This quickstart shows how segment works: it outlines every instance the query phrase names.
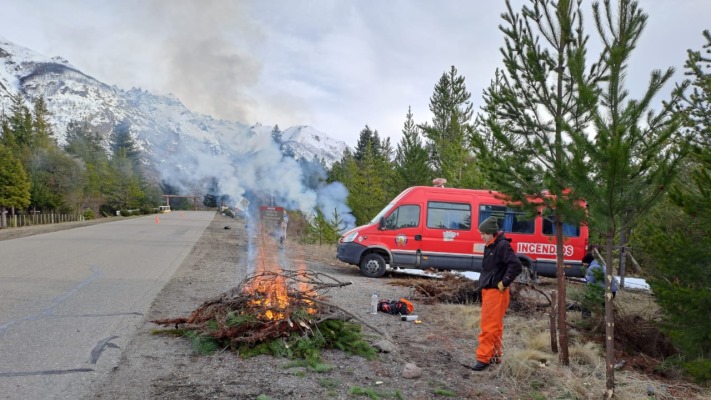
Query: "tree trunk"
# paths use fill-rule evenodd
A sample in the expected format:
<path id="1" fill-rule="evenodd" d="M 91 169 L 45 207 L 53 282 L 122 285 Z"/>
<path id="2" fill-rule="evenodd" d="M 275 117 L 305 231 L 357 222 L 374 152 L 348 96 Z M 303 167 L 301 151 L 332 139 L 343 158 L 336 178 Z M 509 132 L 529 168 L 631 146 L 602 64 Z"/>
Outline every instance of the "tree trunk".
<path id="1" fill-rule="evenodd" d="M 630 231 L 630 211 L 626 211 L 623 216 L 622 226 L 620 232 L 620 245 L 619 268 L 619 272 L 620 278 L 619 287 L 622 288 L 625 286 L 626 266 L 626 248 Z"/>
<path id="2" fill-rule="evenodd" d="M 551 351 L 554 353 L 558 353 L 557 336 L 556 322 L 557 302 L 557 295 L 554 289 L 551 293 L 551 301 L 550 324 L 550 335 Z"/>
<path id="3" fill-rule="evenodd" d="M 3 206 L 4 207 L 0 207 L 0 228 L 4 228 L 7 227 L 7 221 L 5 213 L 6 213 L 6 208 Z"/>
<path id="4" fill-rule="evenodd" d="M 619 286 L 622 288 L 624 285 L 626 270 L 626 239 L 625 230 L 623 229 L 620 233 L 620 248 L 619 261 L 618 265 L 620 278 Z"/>
<path id="5" fill-rule="evenodd" d="M 567 333 L 566 314 L 567 309 L 566 304 L 566 283 L 564 265 L 564 256 L 563 241 L 564 239 L 562 221 L 556 213 L 555 228 L 556 226 L 556 260 L 557 258 L 556 267 L 558 298 L 557 306 L 558 318 L 558 334 L 560 351 L 559 358 L 560 363 L 565 366 L 569 365 L 568 337 Z"/>
<path id="6" fill-rule="evenodd" d="M 606 345 L 606 398 L 610 399 L 614 397 L 615 384 L 614 371 L 615 360 L 614 347 L 614 318 L 612 298 L 612 281 L 614 278 L 612 260 L 612 251 L 614 235 L 614 231 L 610 230 L 607 232 L 606 245 L 606 257 L 605 261 L 607 265 L 605 269 L 605 311 L 606 337 L 605 341 Z"/>

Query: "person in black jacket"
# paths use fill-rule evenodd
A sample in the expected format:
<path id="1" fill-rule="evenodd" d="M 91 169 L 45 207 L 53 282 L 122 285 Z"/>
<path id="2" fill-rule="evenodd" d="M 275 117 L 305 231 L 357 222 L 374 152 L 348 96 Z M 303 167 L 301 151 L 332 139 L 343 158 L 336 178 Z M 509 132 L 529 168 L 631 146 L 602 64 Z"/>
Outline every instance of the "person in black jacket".
<path id="1" fill-rule="evenodd" d="M 476 362 L 472 368 L 476 371 L 486 370 L 492 362 L 499 362 L 502 355 L 503 319 L 510 302 L 509 286 L 522 271 L 522 265 L 512 248 L 510 242 L 499 229 L 497 219 L 492 216 L 483 221 L 478 227 L 485 245 L 479 282 L 482 292 L 481 331 L 478 340 L 479 344 L 476 350 Z"/>

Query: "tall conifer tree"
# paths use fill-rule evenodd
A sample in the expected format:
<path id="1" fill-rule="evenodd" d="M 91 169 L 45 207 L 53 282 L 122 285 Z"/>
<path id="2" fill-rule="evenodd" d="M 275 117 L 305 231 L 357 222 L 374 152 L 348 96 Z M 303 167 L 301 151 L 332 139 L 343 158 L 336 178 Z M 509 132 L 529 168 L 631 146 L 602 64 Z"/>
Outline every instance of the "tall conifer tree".
<path id="1" fill-rule="evenodd" d="M 690 134 L 692 150 L 680 172 L 683 176 L 672 187 L 668 201 L 654 210 L 640 229 L 635 230 L 638 236 L 635 246 L 644 257 L 645 272 L 649 273 L 648 282 L 662 311 L 662 327 L 682 354 L 682 364 L 693 377 L 700 381 L 711 381 L 711 375 L 711 297 L 711 242 L 711 33 L 705 30 L 705 52 L 689 50 L 685 66 L 687 75 L 691 76 L 691 89 L 684 94 L 680 113 Z"/>
<path id="2" fill-rule="evenodd" d="M 26 105 L 21 93 L 19 92 L 11 97 L 11 101 L 9 123 L 9 131 L 15 139 L 11 140 L 16 144 L 17 148 L 21 153 L 23 158 L 28 159 L 31 145 L 32 129 L 32 116 L 30 110 Z"/>
<path id="3" fill-rule="evenodd" d="M 372 130 L 367 124 L 361 131 L 357 142 L 355 151 L 354 156 L 357 161 L 362 161 L 365 157 L 367 152 L 370 151 L 376 153 L 380 153 L 380 149 L 381 145 L 380 138 L 377 130 Z"/>
<path id="4" fill-rule="evenodd" d="M 283 134 L 278 125 L 277 123 L 273 128 L 271 133 L 272 139 L 281 149 L 282 146 Z"/>
<path id="5" fill-rule="evenodd" d="M 31 146 L 36 150 L 42 148 L 46 149 L 57 145 L 49 118 L 51 115 L 48 109 L 45 101 L 43 97 L 39 97 L 34 101 L 32 127 L 31 134 Z"/>
<path id="6" fill-rule="evenodd" d="M 584 82 L 579 82 L 584 92 L 591 94 L 593 114 L 593 134 L 581 131 L 572 131 L 574 154 L 571 173 L 576 189 L 587 198 L 591 214 L 596 215 L 606 242 L 606 350 L 607 398 L 614 398 L 614 323 L 611 287 L 613 276 L 613 246 L 615 237 L 626 229 L 643 212 L 649 209 L 673 180 L 684 152 L 678 148 L 680 142 L 678 118 L 672 113 L 679 100 L 678 90 L 673 93 L 671 100 L 662 104 L 658 113 L 651 110 L 653 100 L 672 76 L 675 69 L 669 68 L 664 72 L 656 70 L 651 73 L 648 86 L 640 100 L 629 99 L 629 94 L 625 87 L 626 70 L 632 53 L 646 25 L 647 17 L 634 0 L 618 0 L 616 9 L 608 0 L 601 9 L 599 2 L 593 5 L 594 19 L 604 46 L 602 64 L 606 72 L 606 79 L 591 88 Z"/>
<path id="7" fill-rule="evenodd" d="M 471 120 L 473 113 L 473 106 L 470 100 L 471 94 L 467 91 L 464 77 L 459 75 L 457 70 L 453 65 L 450 70 L 442 75 L 435 87 L 430 102 L 429 108 L 433 115 L 432 123 L 421 125 L 422 133 L 428 140 L 427 146 L 430 153 L 430 160 L 435 173 L 440 177 L 447 179 L 449 185 L 457 187 L 469 187 L 476 186 L 478 182 L 473 178 L 473 172 L 472 159 L 467 140 L 471 133 Z"/>
<path id="8" fill-rule="evenodd" d="M 85 122 L 71 121 L 67 127 L 65 151 L 74 157 L 82 161 L 85 169 L 85 177 L 83 183 L 83 197 L 81 201 L 81 208 L 90 208 L 97 214 L 105 203 L 115 176 L 110 171 L 108 154 L 102 145 L 102 136 L 97 132 L 92 130 L 90 126 Z"/>
<path id="9" fill-rule="evenodd" d="M 111 147 L 112 151 L 111 164 L 112 172 L 116 175 L 108 197 L 110 205 L 115 209 L 134 209 L 142 206 L 145 197 L 145 193 L 143 189 L 143 182 L 142 171 L 140 163 L 140 153 L 130 133 L 130 125 L 126 120 L 116 125 L 112 133 Z"/>
<path id="10" fill-rule="evenodd" d="M 7 227 L 6 214 L 6 208 L 24 208 L 28 206 L 30 202 L 30 182 L 19 159 L 14 156 L 13 151 L 0 143 L 0 227 Z"/>
<path id="11" fill-rule="evenodd" d="M 130 122 L 126 121 L 122 121 L 115 126 L 112 132 L 111 139 L 111 148 L 113 157 L 124 157 L 130 161 L 134 173 L 141 174 L 140 151 L 130 132 Z"/>
<path id="12" fill-rule="evenodd" d="M 566 288 L 563 247 L 565 242 L 563 222 L 577 224 L 584 215 L 584 209 L 578 206 L 581 199 L 575 192 L 570 192 L 569 165 L 572 157 L 565 134 L 570 131 L 582 131 L 589 121 L 589 111 L 581 100 L 578 79 L 589 85 L 596 75 L 595 68 L 585 72 L 585 62 L 587 37 L 583 34 L 580 7 L 580 3 L 573 0 L 531 0 L 531 6 L 524 6 L 521 12 L 515 12 L 507 0 L 507 12 L 501 16 L 505 21 L 500 27 L 505 37 L 505 45 L 502 51 L 505 68 L 499 82 L 485 93 L 486 109 L 495 114 L 485 118 L 497 144 L 496 153 L 479 135 L 473 135 L 474 149 L 490 183 L 514 200 L 519 201 L 533 213 L 542 205 L 545 218 L 551 219 L 555 227 L 558 298 L 558 327 L 559 359 L 562 365 L 569 365 L 568 340 L 566 318 Z"/>
<path id="13" fill-rule="evenodd" d="M 358 225 L 362 225 L 376 215 L 389 200 L 387 193 L 387 188 L 380 168 L 381 164 L 378 160 L 380 156 L 374 150 L 371 143 L 367 143 L 363 152 L 363 158 L 359 161 L 353 160 L 357 171 L 354 175 L 351 185 L 347 187 L 349 191 L 348 205 L 352 210 Z"/>
<path id="14" fill-rule="evenodd" d="M 400 142 L 397 147 L 395 161 L 395 168 L 397 183 L 397 192 L 401 191 L 407 187 L 421 185 L 429 185 L 433 179 L 432 172 L 428 164 L 428 154 L 422 143 L 418 126 L 414 122 L 413 115 L 410 106 L 408 109 L 402 131 L 403 135 Z"/>

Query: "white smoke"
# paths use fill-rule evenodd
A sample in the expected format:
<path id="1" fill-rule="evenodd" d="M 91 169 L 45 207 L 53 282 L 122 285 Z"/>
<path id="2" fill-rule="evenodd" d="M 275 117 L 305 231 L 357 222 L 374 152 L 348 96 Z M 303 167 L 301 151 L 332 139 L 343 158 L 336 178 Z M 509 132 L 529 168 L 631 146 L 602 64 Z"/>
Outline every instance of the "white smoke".
<path id="1" fill-rule="evenodd" d="M 289 210 L 298 210 L 308 217 L 318 209 L 331 221 L 336 216 L 344 229 L 355 226 L 355 219 L 346 203 L 348 192 L 346 188 L 338 182 L 328 184 L 324 182 L 326 174 L 320 165 L 310 162 L 306 167 L 291 157 L 284 156 L 266 128 L 256 131 L 247 129 L 222 140 L 220 146 L 225 151 L 217 151 L 207 146 L 183 146 L 183 148 L 202 148 L 204 151 L 187 154 L 180 151 L 180 144 L 159 163 L 162 181 L 187 193 L 207 193 L 210 180 L 214 177 L 218 183 L 218 195 L 228 195 L 231 201 L 229 206 L 241 208 L 239 204 L 243 198 L 268 199 Z M 306 182 L 321 182 L 316 184 Z"/>

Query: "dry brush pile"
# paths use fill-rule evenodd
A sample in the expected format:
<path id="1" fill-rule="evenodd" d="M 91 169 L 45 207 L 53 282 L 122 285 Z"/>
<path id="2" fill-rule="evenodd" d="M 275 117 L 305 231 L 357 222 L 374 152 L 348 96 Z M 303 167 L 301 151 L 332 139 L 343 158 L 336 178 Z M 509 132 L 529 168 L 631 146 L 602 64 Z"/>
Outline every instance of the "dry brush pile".
<path id="1" fill-rule="evenodd" d="M 282 271 L 278 272 L 262 272 L 250 276 L 239 285 L 215 298 L 206 301 L 187 317 L 172 318 L 152 321 L 156 324 L 175 328 L 155 332 L 183 335 L 192 339 L 196 350 L 206 353 L 225 348 L 235 351 L 246 357 L 259 354 L 271 354 L 280 356 L 299 357 L 318 361 L 318 349 L 323 348 L 337 348 L 370 358 L 376 353 L 361 337 L 361 326 L 348 321 L 357 317 L 345 310 L 324 300 L 323 294 L 331 289 L 348 285 L 328 275 L 306 271 Z"/>

